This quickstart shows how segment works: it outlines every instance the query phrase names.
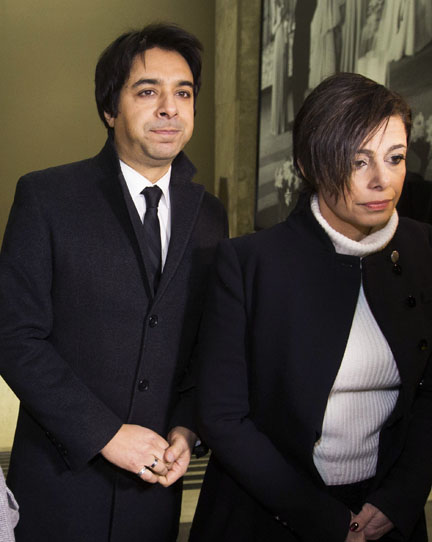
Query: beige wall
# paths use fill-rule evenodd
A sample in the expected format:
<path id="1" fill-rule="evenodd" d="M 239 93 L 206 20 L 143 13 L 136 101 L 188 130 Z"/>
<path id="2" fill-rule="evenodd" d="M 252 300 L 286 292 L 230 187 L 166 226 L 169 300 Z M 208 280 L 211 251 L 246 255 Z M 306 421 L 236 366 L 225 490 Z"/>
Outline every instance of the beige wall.
<path id="1" fill-rule="evenodd" d="M 211 189 L 214 185 L 214 0 L 0 0 L 0 75 L 1 130 L 0 142 L 0 239 L 3 233 L 18 178 L 26 172 L 80 159 L 96 154 L 105 140 L 105 131 L 98 117 L 93 96 L 94 67 L 102 49 L 121 33 L 154 21 L 168 21 L 178 23 L 199 37 L 205 47 L 202 91 L 198 100 L 198 111 L 194 138 L 186 150 L 198 169 L 197 180 Z M 11 447 L 18 402 L 0 379 L 0 449 Z"/>
<path id="2" fill-rule="evenodd" d="M 260 30 L 260 12 L 261 0 L 216 0 L 216 14 L 215 105 L 216 109 L 215 160 L 216 191 L 228 208 L 231 236 L 237 236 L 253 231 L 254 225 L 258 108 Z"/>

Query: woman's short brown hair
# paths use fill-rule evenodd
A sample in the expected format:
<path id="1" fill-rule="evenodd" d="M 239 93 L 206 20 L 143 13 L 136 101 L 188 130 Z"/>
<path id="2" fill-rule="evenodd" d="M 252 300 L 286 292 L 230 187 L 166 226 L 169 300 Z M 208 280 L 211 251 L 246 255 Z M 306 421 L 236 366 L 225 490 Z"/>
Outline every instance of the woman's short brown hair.
<path id="1" fill-rule="evenodd" d="M 323 190 L 337 198 L 350 188 L 350 181 L 355 154 L 362 144 L 371 137 L 393 116 L 400 116 L 404 124 L 408 141 L 411 129 L 411 109 L 400 95 L 380 84 L 359 74 L 351 73 L 338 73 L 327 78 L 317 86 L 305 100 L 294 121 L 293 134 L 293 149 L 294 163 L 298 173 L 313 191 Z"/>

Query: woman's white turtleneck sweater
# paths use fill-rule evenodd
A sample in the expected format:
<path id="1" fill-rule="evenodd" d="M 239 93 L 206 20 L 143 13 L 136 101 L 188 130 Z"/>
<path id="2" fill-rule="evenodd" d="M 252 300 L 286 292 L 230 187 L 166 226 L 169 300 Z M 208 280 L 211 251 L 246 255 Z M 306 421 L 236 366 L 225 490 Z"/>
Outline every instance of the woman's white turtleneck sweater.
<path id="1" fill-rule="evenodd" d="M 327 486 L 353 483 L 373 477 L 376 471 L 380 430 L 395 406 L 399 392 L 400 378 L 393 355 L 369 307 L 361 284 L 356 308 L 344 355 L 336 378 L 330 393 L 324 417 L 321 437 L 315 444 L 313 459 L 316 467 Z M 331 239 L 337 253 L 362 257 L 383 249 L 393 237 L 398 224 L 398 216 L 395 210 L 388 223 L 381 229 L 367 236 L 359 242 L 349 239 L 332 228 L 322 215 L 319 208 L 318 198 L 315 194 L 311 199 L 311 208 L 315 217 Z"/>

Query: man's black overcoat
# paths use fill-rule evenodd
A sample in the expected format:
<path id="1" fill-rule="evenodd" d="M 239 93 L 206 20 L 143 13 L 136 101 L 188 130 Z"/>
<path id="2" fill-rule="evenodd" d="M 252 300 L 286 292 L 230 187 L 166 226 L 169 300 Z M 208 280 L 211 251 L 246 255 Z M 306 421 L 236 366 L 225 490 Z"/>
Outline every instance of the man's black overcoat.
<path id="1" fill-rule="evenodd" d="M 95 158 L 26 175 L 19 181 L 3 244 L 0 263 L 0 371 L 21 401 L 8 481 L 21 507 L 21 519 L 16 532 L 17 541 L 46 542 L 134 542 L 175 540 L 181 497 L 181 482 L 168 489 L 143 483 L 138 477 L 113 466 L 98 453 L 124 422 L 145 426 L 165 436 L 170 428 L 178 424 L 194 429 L 192 359 L 208 271 L 216 242 L 226 234 L 226 215 L 220 202 L 191 180 L 195 170 L 182 152 L 173 163 L 170 190 L 172 217 L 171 238 L 165 268 L 154 300 L 150 295 L 145 271 L 146 259 L 140 235 L 141 223 L 123 179 L 111 139 Z"/>

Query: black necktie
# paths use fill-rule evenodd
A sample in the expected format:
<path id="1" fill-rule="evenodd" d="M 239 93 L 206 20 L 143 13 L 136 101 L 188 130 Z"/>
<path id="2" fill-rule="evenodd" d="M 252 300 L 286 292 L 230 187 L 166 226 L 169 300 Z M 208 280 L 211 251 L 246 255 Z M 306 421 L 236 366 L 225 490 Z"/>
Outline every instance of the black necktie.
<path id="1" fill-rule="evenodd" d="M 142 192 L 146 200 L 146 209 L 143 226 L 144 233 L 148 254 L 148 267 L 149 281 L 154 293 L 156 292 L 159 283 L 161 272 L 161 244 L 160 227 L 158 215 L 158 206 L 162 193 L 159 187 L 156 186 L 152 187 L 146 187 Z"/>

